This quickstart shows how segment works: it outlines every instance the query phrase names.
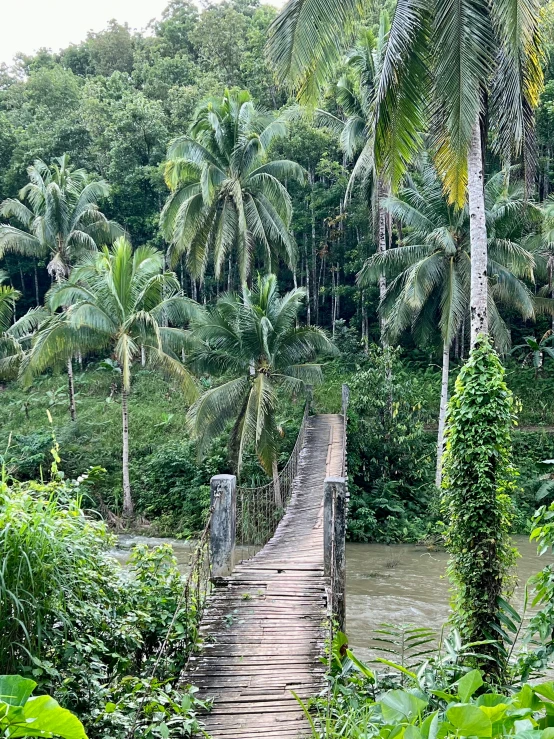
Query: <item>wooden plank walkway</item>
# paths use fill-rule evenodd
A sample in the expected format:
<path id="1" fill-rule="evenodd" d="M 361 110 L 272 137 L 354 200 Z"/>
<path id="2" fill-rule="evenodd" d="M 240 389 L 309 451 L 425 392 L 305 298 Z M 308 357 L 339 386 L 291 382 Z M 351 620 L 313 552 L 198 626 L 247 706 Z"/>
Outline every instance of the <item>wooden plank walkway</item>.
<path id="1" fill-rule="evenodd" d="M 324 479 L 327 475 L 340 476 L 342 468 L 343 420 L 341 415 L 321 415 L 310 417 L 290 504 L 273 537 L 257 555 L 237 566 L 225 585 L 218 587 L 211 597 L 201 627 L 205 642 L 202 654 L 191 660 L 185 679 L 200 688 L 200 698 L 214 697 L 214 708 L 203 718 L 206 730 L 214 739 L 263 739 L 271 737 L 290 739 L 310 736 L 309 727 L 301 708 L 290 691 L 294 691 L 302 698 L 313 696 L 323 688 L 325 668 L 320 659 L 323 653 L 325 634 L 322 626 L 326 615 L 326 583 L 323 571 L 323 544 L 322 511 Z"/>

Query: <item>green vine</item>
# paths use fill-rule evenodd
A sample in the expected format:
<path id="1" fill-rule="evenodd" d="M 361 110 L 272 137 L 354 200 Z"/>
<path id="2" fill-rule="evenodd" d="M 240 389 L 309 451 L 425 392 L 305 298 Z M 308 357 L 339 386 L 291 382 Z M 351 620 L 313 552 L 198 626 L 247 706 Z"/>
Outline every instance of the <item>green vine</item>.
<path id="1" fill-rule="evenodd" d="M 513 586 L 510 572 L 515 560 L 516 552 L 511 545 L 508 533 L 513 515 L 510 495 L 514 492 L 516 474 L 512 462 L 511 430 L 515 422 L 513 397 L 505 382 L 503 368 L 487 337 L 481 335 L 456 381 L 455 392 L 449 403 L 444 464 L 443 505 L 449 521 L 446 533 L 446 544 L 451 556 L 448 573 L 453 585 L 453 622 L 466 642 L 487 642 L 476 647 L 474 661 L 492 679 L 500 679 L 506 667 L 506 652 L 502 642 L 498 598 Z"/>

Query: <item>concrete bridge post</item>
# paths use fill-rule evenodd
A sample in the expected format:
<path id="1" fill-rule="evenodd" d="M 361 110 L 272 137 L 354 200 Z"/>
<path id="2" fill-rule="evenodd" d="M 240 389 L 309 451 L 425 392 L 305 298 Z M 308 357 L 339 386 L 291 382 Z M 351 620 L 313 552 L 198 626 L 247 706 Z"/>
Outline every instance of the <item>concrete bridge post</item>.
<path id="1" fill-rule="evenodd" d="M 324 485 L 324 574 L 330 581 L 331 600 L 332 612 L 338 623 L 340 631 L 345 629 L 346 603 L 346 557 L 345 552 L 347 508 L 347 486 L 345 477 L 326 477 Z"/>
<path id="2" fill-rule="evenodd" d="M 213 580 L 230 576 L 233 572 L 236 531 L 236 477 L 232 475 L 221 474 L 212 477 L 210 482 L 211 492 L 211 505 L 213 509 L 210 531 L 210 550 Z"/>

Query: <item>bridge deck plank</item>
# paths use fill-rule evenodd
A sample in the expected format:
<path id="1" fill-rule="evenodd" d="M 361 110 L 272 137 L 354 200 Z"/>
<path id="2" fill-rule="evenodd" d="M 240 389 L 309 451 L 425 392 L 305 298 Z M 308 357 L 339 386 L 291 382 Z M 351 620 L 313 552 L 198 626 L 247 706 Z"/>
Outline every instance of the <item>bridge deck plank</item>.
<path id="1" fill-rule="evenodd" d="M 324 670 L 320 660 L 325 638 L 323 627 L 326 611 L 326 584 L 323 572 L 323 544 L 322 511 L 324 478 L 341 474 L 343 427 L 342 417 L 336 414 L 310 417 L 290 504 L 272 539 L 253 558 L 238 565 L 231 577 L 212 594 L 200 629 L 205 640 L 203 652 L 191 660 L 184 680 L 198 686 L 202 698 L 214 698 L 213 710 L 203 717 L 206 731 L 215 739 L 258 739 L 275 737 L 297 739 L 310 736 L 309 725 L 291 690 L 304 698 L 317 694 L 323 686 Z"/>

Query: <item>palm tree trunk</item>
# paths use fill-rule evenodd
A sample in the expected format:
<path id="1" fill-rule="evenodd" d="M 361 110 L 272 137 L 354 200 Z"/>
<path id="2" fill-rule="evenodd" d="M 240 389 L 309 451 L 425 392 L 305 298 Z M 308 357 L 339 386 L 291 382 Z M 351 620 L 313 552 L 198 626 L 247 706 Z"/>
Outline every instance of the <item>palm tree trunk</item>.
<path id="1" fill-rule="evenodd" d="M 386 214 L 381 205 L 382 200 L 385 195 L 385 187 L 383 182 L 380 178 L 378 181 L 378 253 L 383 254 L 387 251 L 386 230 Z M 384 300 L 387 288 L 385 275 L 381 274 L 379 278 L 379 290 L 380 304 Z M 381 340 L 383 347 L 386 343 L 383 338 L 384 330 L 384 318 L 381 312 L 380 319 Z"/>
<path id="2" fill-rule="evenodd" d="M 70 417 L 73 422 L 76 421 L 76 407 L 75 398 L 74 379 L 72 361 L 72 357 L 69 357 L 67 361 L 68 384 Z"/>
<path id="3" fill-rule="evenodd" d="M 272 463 L 272 470 L 274 489 L 274 495 L 275 505 L 278 509 L 283 507 L 282 495 L 281 494 L 280 482 L 278 472 L 277 460 L 275 458 Z"/>
<path id="4" fill-rule="evenodd" d="M 129 476 L 129 439 L 128 416 L 128 392 L 124 387 L 122 390 L 122 461 L 123 483 L 123 513 L 124 517 L 128 518 L 132 517 L 134 510 L 131 494 L 131 490 Z"/>
<path id="5" fill-rule="evenodd" d="M 487 243 L 487 234 L 485 216 L 483 165 L 482 155 L 480 121 L 478 116 L 473 129 L 467 160 L 468 170 L 468 189 L 470 224 L 471 263 L 471 283 L 470 306 L 471 328 L 471 346 L 474 346 L 478 335 L 482 333 L 488 334 L 488 322 Z"/>
<path id="6" fill-rule="evenodd" d="M 450 344 L 445 341 L 443 346 L 442 367 L 442 378 L 439 420 L 437 446 L 436 475 L 435 482 L 437 488 L 440 488 L 442 479 L 442 460 L 444 448 L 444 437 L 448 396 L 449 363 L 450 355 Z"/>
<path id="7" fill-rule="evenodd" d="M 39 290 L 38 277 L 38 273 L 36 264 L 35 262 L 34 269 L 34 278 L 35 296 L 36 306 L 38 307 L 40 304 Z"/>
<path id="8" fill-rule="evenodd" d="M 143 369 L 146 365 L 146 354 L 145 347 L 142 343 L 141 345 L 141 367 L 143 367 Z"/>

